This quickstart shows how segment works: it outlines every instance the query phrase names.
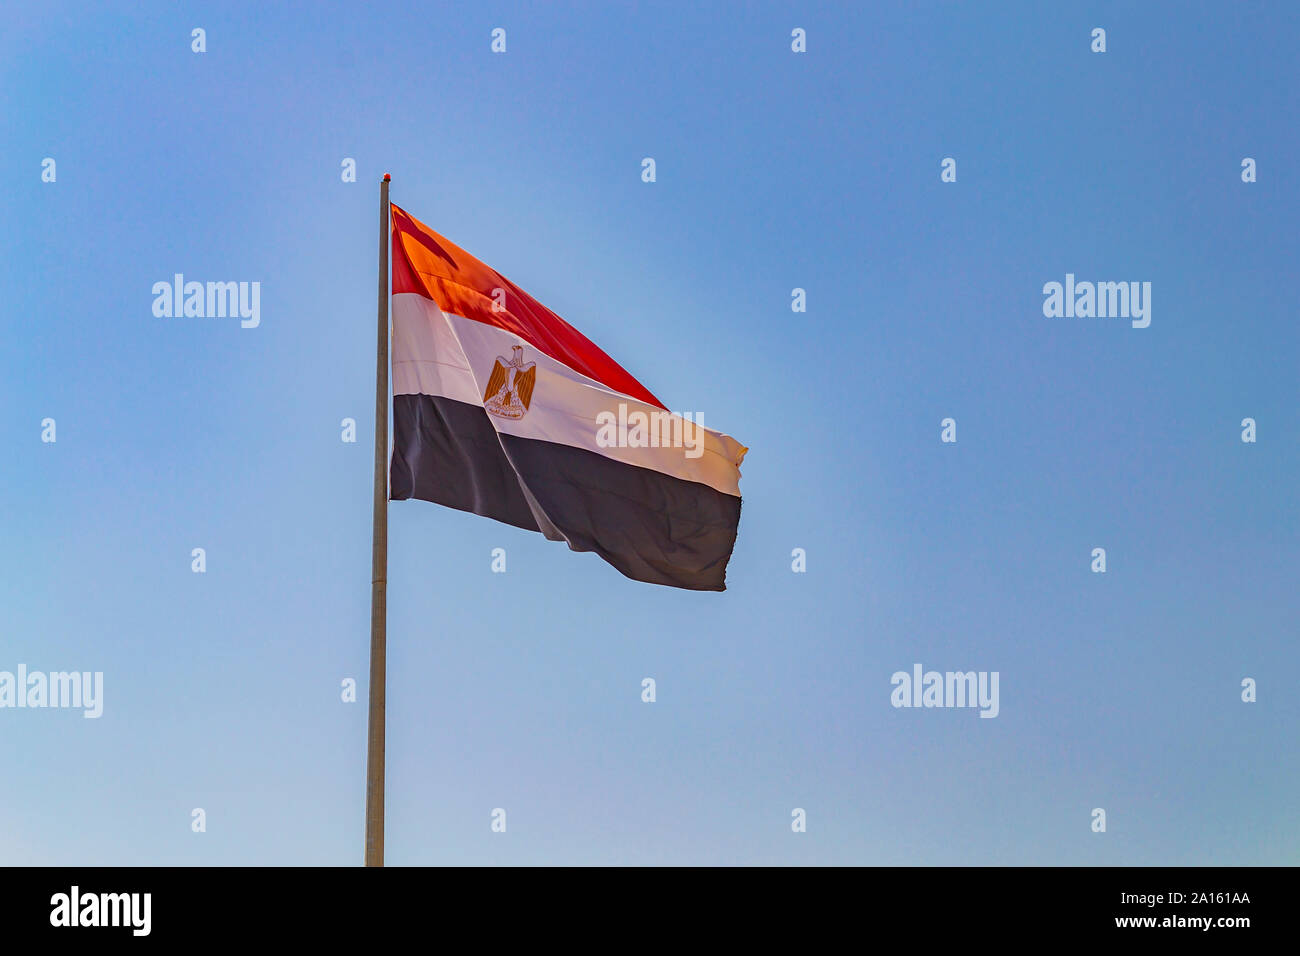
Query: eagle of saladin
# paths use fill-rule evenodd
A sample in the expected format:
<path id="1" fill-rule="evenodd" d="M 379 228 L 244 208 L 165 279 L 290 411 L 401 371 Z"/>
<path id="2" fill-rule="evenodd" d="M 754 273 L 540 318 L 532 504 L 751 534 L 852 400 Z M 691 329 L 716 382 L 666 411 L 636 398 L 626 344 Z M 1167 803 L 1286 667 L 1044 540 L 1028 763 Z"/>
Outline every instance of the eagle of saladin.
<path id="1" fill-rule="evenodd" d="M 523 363 L 523 348 L 517 344 L 509 361 L 497 355 L 484 394 L 484 407 L 488 413 L 502 418 L 516 420 L 522 418 L 529 408 L 536 380 L 536 362 Z"/>

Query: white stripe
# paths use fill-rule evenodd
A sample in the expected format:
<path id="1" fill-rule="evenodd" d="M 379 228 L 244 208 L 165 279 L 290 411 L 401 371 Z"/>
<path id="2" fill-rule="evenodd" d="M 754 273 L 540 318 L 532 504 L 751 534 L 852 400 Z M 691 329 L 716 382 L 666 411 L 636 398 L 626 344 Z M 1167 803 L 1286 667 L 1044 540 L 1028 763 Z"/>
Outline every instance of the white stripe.
<path id="1" fill-rule="evenodd" d="M 393 357 L 394 394 L 422 394 L 440 396 L 482 406 L 487 383 L 498 357 L 508 363 L 516 344 L 523 348 L 523 363 L 536 362 L 537 377 L 529 408 L 522 418 L 514 420 L 488 415 L 498 433 L 553 442 L 589 450 L 615 460 L 708 485 L 725 493 L 739 496 L 739 466 L 748 449 L 730 437 L 611 389 L 544 354 L 522 338 L 492 325 L 441 312 L 429 298 L 413 293 L 393 295 L 394 346 Z M 669 447 L 625 447 L 619 444 L 606 447 L 602 440 L 627 438 L 613 427 L 602 427 L 600 422 L 621 421 L 636 424 L 638 412 L 660 427 L 650 429 L 648 438 L 676 444 Z"/>
<path id="2" fill-rule="evenodd" d="M 482 404 L 482 391 L 478 387 L 462 351 L 443 314 L 431 299 L 416 293 L 394 294 L 391 299 L 392 321 L 392 373 L 394 394 L 420 394 L 445 397 L 472 404 Z"/>

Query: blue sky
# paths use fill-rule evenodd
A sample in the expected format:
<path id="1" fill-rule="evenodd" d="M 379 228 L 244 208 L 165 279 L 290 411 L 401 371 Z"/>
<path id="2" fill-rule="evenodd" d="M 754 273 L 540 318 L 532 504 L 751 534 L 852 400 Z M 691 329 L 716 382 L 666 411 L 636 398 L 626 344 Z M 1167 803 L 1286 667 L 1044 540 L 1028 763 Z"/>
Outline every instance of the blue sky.
<path id="1" fill-rule="evenodd" d="M 489 520 L 412 500 L 390 506 L 387 856 L 390 864 L 1296 864 L 1296 726 L 1300 335 L 1294 317 L 1297 8 L 1290 4 L 829 4 L 665 5 L 392 3 L 379 11 L 150 4 L 11 8 L 0 43 L 1 229 L 0 488 L 0 669 L 104 671 L 104 713 L 0 709 L 0 862 L 12 864 L 354 864 L 361 861 L 364 794 L 377 180 L 392 173 L 392 200 L 522 286 L 593 339 L 664 400 L 747 443 L 740 534 L 724 594 L 682 592 L 628 581 L 598 559 Z M 892 673 L 925 668 L 1000 672 L 1000 713 L 890 707 Z M 195 280 L 261 282 L 261 323 L 153 316 L 151 286 L 179 272 Z M 1042 286 L 1065 278 L 1152 282 L 1152 322 L 1044 318 Z M 957 183 L 940 182 L 942 158 L 957 159 Z M 1092 548 L 1107 549 L 1107 573 L 1090 572 Z M 342 418 L 358 420 L 358 442 L 340 441 Z M 492 28 L 507 30 L 507 53 L 489 51 Z M 1242 157 L 1258 161 L 1258 182 L 1241 182 Z M 792 28 L 807 30 L 807 53 L 790 52 Z M 807 313 L 790 311 L 792 288 L 807 289 Z M 1090 52 L 1092 28 L 1107 29 L 1107 52 Z M 207 573 L 190 572 L 192 548 L 206 549 Z M 362 687 L 357 704 L 339 698 L 346 677 Z M 1258 442 L 1241 442 L 1242 418 L 1257 420 Z M 207 53 L 191 53 L 192 28 L 206 29 Z M 507 574 L 490 572 L 495 547 L 507 549 Z M 356 159 L 358 183 L 340 181 L 343 158 Z M 806 549 L 807 573 L 791 572 L 791 549 Z M 1258 680 L 1258 702 L 1240 701 L 1245 677 Z M 957 420 L 957 443 L 939 441 L 945 417 Z M 1092 808 L 1106 808 L 1107 833 L 1091 831 Z M 807 810 L 807 833 L 790 831 L 794 807 Z M 57 182 L 41 182 L 42 158 L 57 160 Z M 507 810 L 507 833 L 490 832 L 495 807 Z M 641 702 L 642 678 L 657 680 L 657 701 Z"/>

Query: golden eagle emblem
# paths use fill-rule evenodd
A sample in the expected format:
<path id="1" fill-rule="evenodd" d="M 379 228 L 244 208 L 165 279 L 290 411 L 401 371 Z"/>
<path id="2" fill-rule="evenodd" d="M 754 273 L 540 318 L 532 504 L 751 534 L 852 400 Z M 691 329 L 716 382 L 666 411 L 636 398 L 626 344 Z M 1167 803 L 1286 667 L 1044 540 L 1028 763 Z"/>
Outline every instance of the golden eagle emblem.
<path id="1" fill-rule="evenodd" d="M 484 406 L 487 413 L 503 418 L 515 420 L 522 418 L 529 408 L 536 380 L 536 362 L 523 363 L 523 347 L 515 345 L 512 356 L 508 361 L 500 355 L 496 357 L 484 395 Z"/>

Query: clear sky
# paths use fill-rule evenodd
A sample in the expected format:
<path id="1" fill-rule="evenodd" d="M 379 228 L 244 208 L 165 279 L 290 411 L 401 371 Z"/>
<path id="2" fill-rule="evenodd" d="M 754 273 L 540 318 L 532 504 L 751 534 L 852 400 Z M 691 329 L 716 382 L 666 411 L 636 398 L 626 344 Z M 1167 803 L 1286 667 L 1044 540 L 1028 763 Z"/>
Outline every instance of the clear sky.
<path id="1" fill-rule="evenodd" d="M 704 4 L 419 4 L 278 6 L 269 4 L 8 5 L 0 41 L 0 281 L 3 321 L 0 355 L 0 671 L 103 671 L 103 713 L 0 708 L 0 864 L 359 864 L 363 846 L 378 178 L 391 172 L 393 200 L 565 316 L 663 399 L 746 443 L 741 526 L 725 594 L 684 592 L 627 581 L 598 558 L 490 520 L 411 500 L 390 505 L 387 853 L 389 864 L 1293 864 L 1300 862 L 1297 619 L 1300 335 L 1295 316 L 1298 7 L 1294 3 Z M 891 707 L 891 675 L 914 666 L 1000 674 L 1000 712 Z M 190 280 L 261 282 L 261 321 L 154 317 L 152 286 L 180 272 Z M 1043 316 L 1044 283 L 1082 280 L 1151 282 L 1151 323 Z M 1106 53 L 1090 52 L 1092 28 L 1106 29 Z M 506 549 L 507 573 L 491 573 L 492 549 Z M 793 28 L 807 30 L 807 53 L 791 52 Z M 956 159 L 957 182 L 940 182 L 943 158 Z"/>

